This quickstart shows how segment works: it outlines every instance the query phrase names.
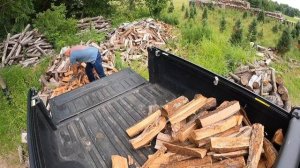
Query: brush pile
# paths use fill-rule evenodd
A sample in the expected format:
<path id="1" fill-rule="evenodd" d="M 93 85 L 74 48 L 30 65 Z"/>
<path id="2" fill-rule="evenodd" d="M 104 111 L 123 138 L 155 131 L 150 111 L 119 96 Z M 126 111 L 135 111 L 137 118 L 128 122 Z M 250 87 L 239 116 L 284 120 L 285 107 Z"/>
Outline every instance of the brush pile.
<path id="1" fill-rule="evenodd" d="M 168 103 L 142 120 L 126 130 L 127 134 L 131 138 L 130 142 L 133 148 L 137 149 L 148 146 L 151 141 L 156 139 L 155 147 L 158 151 L 150 156 L 148 160 L 141 167 L 146 168 L 154 168 L 165 167 L 169 168 L 196 167 L 208 167 L 212 168 L 231 167 L 240 168 L 249 167 L 253 168 L 262 167 L 272 167 L 277 159 L 278 152 L 272 144 L 281 145 L 283 140 L 282 130 L 280 128 L 275 134 L 271 143 L 264 135 L 264 126 L 259 123 L 252 124 L 238 101 L 225 101 L 217 107 L 217 102 L 215 98 L 209 98 L 197 94 L 191 102 L 186 97 L 182 96 Z M 131 157 L 125 158 L 121 156 L 112 155 L 112 164 L 117 166 L 126 165 L 137 164 Z M 134 166 L 139 167 L 139 165 Z"/>
<path id="2" fill-rule="evenodd" d="M 8 65 L 16 64 L 20 64 L 24 67 L 35 65 L 38 63 L 40 58 L 50 54 L 53 52 L 53 46 L 49 43 L 47 41 L 43 35 L 39 34 L 37 30 L 36 29 L 30 30 L 30 25 L 28 24 L 22 32 L 18 34 L 12 35 L 9 33 L 7 37 L 3 43 L 1 43 L 0 48 L 1 53 L 0 56 L 1 67 L 4 67 Z"/>

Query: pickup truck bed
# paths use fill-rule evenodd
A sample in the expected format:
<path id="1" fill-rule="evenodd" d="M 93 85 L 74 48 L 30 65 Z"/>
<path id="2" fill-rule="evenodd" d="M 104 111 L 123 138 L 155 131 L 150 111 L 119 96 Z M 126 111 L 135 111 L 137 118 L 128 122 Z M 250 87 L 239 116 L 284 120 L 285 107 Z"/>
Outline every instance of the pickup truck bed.
<path id="1" fill-rule="evenodd" d="M 147 156 L 155 151 L 150 147 L 134 150 L 131 146 L 125 130 L 147 115 L 149 105 L 162 105 L 182 94 L 190 99 L 198 92 L 208 97 L 215 97 L 219 104 L 226 100 L 238 100 L 245 109 L 252 123 L 257 122 L 264 124 L 266 136 L 270 139 L 277 129 L 282 128 L 286 136 L 286 143 L 281 149 L 281 154 L 276 167 L 298 167 L 299 162 L 300 138 L 298 131 L 300 127 L 298 114 L 299 110 L 295 109 L 291 114 L 249 91 L 215 74 L 161 50 L 154 48 L 149 48 L 149 72 L 150 78 L 149 82 L 131 70 L 127 69 L 54 98 L 50 100 L 51 107 L 50 112 L 46 110 L 45 106 L 36 95 L 36 90 L 30 89 L 28 99 L 28 140 L 30 163 L 31 168 L 60 168 L 90 168 L 111 167 L 111 155 L 118 154 L 126 157 L 130 155 L 141 165 L 147 160 Z"/>

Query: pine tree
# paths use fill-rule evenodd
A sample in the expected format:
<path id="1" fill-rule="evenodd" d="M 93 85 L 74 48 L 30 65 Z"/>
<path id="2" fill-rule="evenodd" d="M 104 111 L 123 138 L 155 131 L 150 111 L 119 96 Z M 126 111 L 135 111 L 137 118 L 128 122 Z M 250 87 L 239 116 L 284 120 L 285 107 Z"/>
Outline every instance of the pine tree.
<path id="1" fill-rule="evenodd" d="M 296 37 L 299 37 L 300 33 L 300 22 L 298 21 L 295 27 Z"/>
<path id="2" fill-rule="evenodd" d="M 220 22 L 220 32 L 224 32 L 226 29 L 226 21 L 224 16 L 223 16 Z"/>
<path id="3" fill-rule="evenodd" d="M 262 22 L 264 22 L 265 18 L 265 14 L 264 11 L 260 11 L 262 12 L 259 12 L 257 17 L 257 21 Z"/>
<path id="4" fill-rule="evenodd" d="M 257 38 L 257 23 L 256 19 L 253 19 L 253 20 L 249 26 L 248 33 L 248 38 L 250 42 L 255 42 Z"/>
<path id="5" fill-rule="evenodd" d="M 186 10 L 184 18 L 189 18 L 189 11 L 187 7 Z"/>
<path id="6" fill-rule="evenodd" d="M 190 13 L 189 18 L 192 19 L 193 19 L 195 15 L 194 8 L 192 6 L 190 9 Z"/>
<path id="7" fill-rule="evenodd" d="M 240 44 L 242 41 L 243 31 L 241 23 L 240 19 L 239 21 L 238 19 L 235 23 L 235 27 L 234 25 L 233 30 L 230 40 L 231 43 L 237 45 L 235 44 Z"/>
<path id="8" fill-rule="evenodd" d="M 202 16 L 202 20 L 206 20 L 208 17 L 208 13 L 207 8 L 205 8 L 203 13 Z"/>
<path id="9" fill-rule="evenodd" d="M 185 6 L 183 2 L 181 9 L 181 11 L 184 11 L 185 10 Z"/>
<path id="10" fill-rule="evenodd" d="M 168 9 L 168 13 L 173 13 L 174 9 L 174 5 L 172 0 L 170 3 L 170 5 Z"/>
<path id="11" fill-rule="evenodd" d="M 288 28 L 286 28 L 283 32 L 281 37 L 278 42 L 277 47 L 278 52 L 283 54 L 290 50 L 291 46 L 291 43 L 292 39 Z"/>
<path id="12" fill-rule="evenodd" d="M 273 33 L 277 33 L 278 32 L 278 28 L 277 24 L 272 27 L 272 31 Z"/>
<path id="13" fill-rule="evenodd" d="M 243 15 L 243 17 L 244 19 L 248 17 L 248 12 L 244 12 Z"/>

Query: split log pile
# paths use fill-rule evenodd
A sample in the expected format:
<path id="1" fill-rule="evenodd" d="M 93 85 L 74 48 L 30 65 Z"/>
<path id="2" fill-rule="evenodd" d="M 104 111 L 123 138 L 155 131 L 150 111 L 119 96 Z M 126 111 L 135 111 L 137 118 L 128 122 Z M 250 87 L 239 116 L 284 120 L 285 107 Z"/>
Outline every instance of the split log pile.
<path id="1" fill-rule="evenodd" d="M 214 167 L 218 168 L 225 167 L 234 167 L 239 168 L 248 167 L 255 168 L 259 165 L 262 167 L 272 167 L 276 160 L 278 152 L 270 141 L 264 137 L 264 126 L 258 123 L 251 124 L 245 112 L 240 106 L 239 101 L 226 101 L 217 107 L 216 98 L 209 98 L 197 94 L 191 102 L 186 97 L 182 96 L 168 103 L 161 108 L 137 123 L 126 130 L 127 134 L 131 138 L 130 142 L 133 148 L 137 149 L 149 146 L 149 142 L 156 140 L 155 147 L 158 151 L 147 158 L 149 159 L 140 167 L 145 168 L 154 168 L 165 167 L 169 168 L 196 167 Z M 282 130 L 278 130 L 273 140 L 280 143 L 283 139 Z"/>
<path id="2" fill-rule="evenodd" d="M 39 97 L 43 100 L 44 104 L 47 105 L 49 99 L 72 90 L 89 83 L 89 81 L 86 75 L 85 71 L 86 63 L 80 63 L 76 69 L 71 69 L 70 63 L 70 59 L 66 57 L 61 55 L 57 55 L 49 67 L 45 75 L 40 76 L 40 81 L 43 87 L 39 93 Z M 106 75 L 110 75 L 113 73 L 119 71 L 114 67 L 113 58 L 105 56 L 102 56 L 102 64 Z M 88 44 L 93 46 L 99 48 L 98 44 L 92 43 Z M 94 74 L 97 78 L 97 73 L 94 72 Z"/>
<path id="3" fill-rule="evenodd" d="M 275 69 L 268 67 L 266 61 L 257 61 L 254 65 L 249 63 L 246 65 L 240 66 L 234 73 L 230 73 L 229 81 L 230 80 L 243 86 L 257 94 L 265 98 L 279 107 L 284 108 L 287 112 L 291 112 L 291 104 L 288 91 L 284 85 L 284 82 L 282 77 L 276 75 Z"/>
<path id="4" fill-rule="evenodd" d="M 9 32 L 6 38 L 0 46 L 0 63 L 1 61 L 0 67 L 4 67 L 8 65 L 16 64 L 20 64 L 24 67 L 26 67 L 32 65 L 36 65 L 41 57 L 51 54 L 53 51 L 53 46 L 49 43 L 47 41 L 44 36 L 39 33 L 38 33 L 37 29 L 30 30 L 30 25 L 28 24 L 21 33 L 13 35 L 12 36 Z"/>
<path id="5" fill-rule="evenodd" d="M 121 57 L 124 62 L 130 64 L 132 60 L 137 60 L 142 61 L 147 66 L 147 48 L 153 46 L 160 47 L 163 45 L 165 45 L 167 40 L 172 38 L 171 35 L 171 26 L 162 22 L 156 21 L 150 18 L 136 22 L 128 23 L 124 24 L 109 34 L 108 40 L 104 43 L 100 45 L 100 49 L 104 56 L 111 56 L 115 57 L 116 52 L 120 52 Z"/>
<path id="6" fill-rule="evenodd" d="M 77 26 L 81 33 L 92 30 L 96 30 L 98 32 L 107 32 L 111 27 L 111 21 L 106 19 L 105 18 L 101 16 L 97 16 L 97 17 L 88 18 L 84 18 L 80 20 L 77 21 Z"/>

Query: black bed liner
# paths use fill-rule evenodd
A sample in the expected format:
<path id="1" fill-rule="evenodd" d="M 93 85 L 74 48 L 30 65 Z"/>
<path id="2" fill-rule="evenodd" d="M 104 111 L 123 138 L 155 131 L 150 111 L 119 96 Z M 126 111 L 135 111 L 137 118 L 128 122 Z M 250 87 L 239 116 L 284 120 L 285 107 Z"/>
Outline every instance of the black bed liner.
<path id="1" fill-rule="evenodd" d="M 50 100 L 51 110 L 50 115 L 41 101 L 36 96 L 36 90 L 30 89 L 28 99 L 28 143 L 30 166 L 32 168 L 92 168 L 111 167 L 111 155 L 118 154 L 126 157 L 130 154 L 141 166 L 146 160 L 148 155 L 154 152 L 152 146 L 136 150 L 132 148 L 125 130 L 147 115 L 149 105 L 161 105 L 183 94 L 191 100 L 196 93 L 200 93 L 207 97 L 215 97 L 219 104 L 226 100 L 238 100 L 245 109 L 251 122 L 262 123 L 265 127 L 265 136 L 270 139 L 277 129 L 282 128 L 285 134 L 285 143 L 281 149 L 279 158 L 277 162 L 277 168 L 285 167 L 290 168 L 298 167 L 300 158 L 300 117 L 296 117 L 300 111 L 296 109 L 290 114 L 261 97 L 205 69 L 190 63 L 180 58 L 156 48 L 149 48 L 149 82 L 131 70 L 127 69 L 84 86 L 68 93 L 61 95 Z"/>

